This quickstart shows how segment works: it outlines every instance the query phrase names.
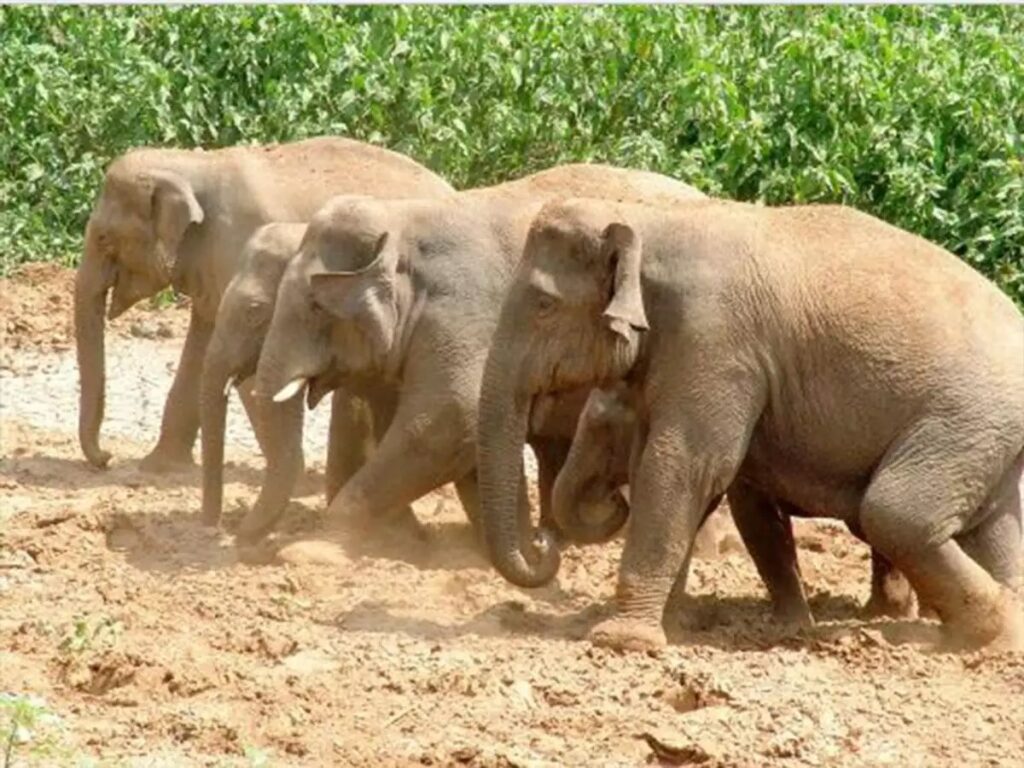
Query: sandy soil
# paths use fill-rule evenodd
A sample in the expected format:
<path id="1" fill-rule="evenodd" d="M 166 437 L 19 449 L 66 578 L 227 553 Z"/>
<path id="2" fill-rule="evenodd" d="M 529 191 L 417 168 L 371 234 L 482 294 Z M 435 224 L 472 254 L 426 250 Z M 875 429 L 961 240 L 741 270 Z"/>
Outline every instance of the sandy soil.
<path id="1" fill-rule="evenodd" d="M 868 550 L 832 524 L 798 523 L 801 562 L 819 626 L 794 636 L 776 626 L 750 560 L 729 531 L 694 566 L 688 597 L 667 622 L 673 645 L 659 656 L 625 656 L 591 648 L 582 637 L 608 610 L 621 543 L 568 551 L 557 584 L 531 593 L 505 584 L 483 561 L 450 489 L 432 494 L 415 505 L 423 530 L 342 536 L 340 560 L 332 565 L 241 559 L 229 533 L 257 492 L 258 463 L 243 422 L 234 429 L 224 532 L 209 531 L 198 524 L 198 470 L 158 479 L 137 470 L 137 461 L 151 445 L 184 326 L 182 308 L 135 310 L 116 324 L 107 351 L 117 362 L 110 370 L 106 443 L 118 459 L 107 472 L 88 468 L 78 452 L 73 360 L 68 359 L 70 276 L 62 270 L 40 267 L 0 285 L 3 340 L 0 387 L 0 694 L 37 695 L 60 721 L 42 724 L 13 746 L 14 764 L 143 766 L 370 765 L 496 766 L 1015 766 L 1024 764 L 1024 656 L 936 653 L 936 627 L 926 622 L 860 621 L 857 610 L 868 594 Z M 309 532 L 321 525 L 320 466 L 315 462 L 289 509 L 288 530 Z M 0 737 L 9 730 L 0 706 Z"/>

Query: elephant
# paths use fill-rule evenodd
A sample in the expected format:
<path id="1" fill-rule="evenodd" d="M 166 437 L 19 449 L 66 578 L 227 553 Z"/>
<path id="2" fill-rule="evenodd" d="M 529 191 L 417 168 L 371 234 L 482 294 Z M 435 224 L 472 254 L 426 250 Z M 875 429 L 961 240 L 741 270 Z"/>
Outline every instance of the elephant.
<path id="1" fill-rule="evenodd" d="M 477 400 L 485 357 L 503 293 L 519 257 L 532 216 L 544 201 L 562 194 L 607 194 L 618 199 L 671 202 L 704 197 L 691 187 L 663 176 L 599 165 L 578 164 L 558 167 L 497 186 L 463 192 L 445 200 L 391 201 L 344 198 L 330 202 L 313 217 L 297 255 L 286 268 L 256 375 L 255 394 L 271 407 L 292 407 L 304 389 L 310 406 L 341 383 L 351 391 L 391 401 L 371 408 L 386 426 L 374 455 L 345 482 L 328 506 L 328 519 L 370 520 L 388 510 L 399 509 L 447 482 L 453 482 L 469 518 L 474 520 L 477 503 L 474 438 Z M 253 507 L 237 533 L 242 544 L 258 540 L 274 526 L 282 510 L 280 506 Z M 539 434 L 534 443 L 539 462 L 542 500 L 555 475 L 550 464 L 558 455 L 557 445 Z M 567 451 L 572 427 L 560 437 Z M 281 499 L 283 495 L 264 488 L 264 496 Z M 287 473 L 272 481 L 288 484 Z"/>
<path id="2" fill-rule="evenodd" d="M 661 620 L 666 598 L 710 502 L 738 482 L 808 513 L 845 520 L 906 577 L 921 600 L 937 612 L 949 645 L 1020 648 L 1024 643 L 1024 620 L 1014 594 L 1022 585 L 1020 476 L 1024 465 L 1024 323 L 1019 309 L 993 285 L 947 250 L 852 208 L 829 205 L 772 207 L 722 201 L 646 206 L 576 198 L 547 203 L 532 222 L 523 255 L 505 296 L 485 366 L 478 420 L 479 517 L 493 565 L 507 580 L 526 588 L 545 584 L 558 573 L 559 553 L 550 529 L 522 527 L 518 497 L 519 459 L 534 402 L 549 393 L 623 379 L 635 390 L 645 434 L 631 479 L 630 516 L 616 589 L 615 614 L 590 630 L 592 643 L 622 650 L 656 650 L 667 643 Z"/>
<path id="3" fill-rule="evenodd" d="M 620 489 L 629 482 L 630 466 L 643 451 L 642 432 L 630 387 L 621 381 L 612 385 L 593 389 L 579 415 L 573 443 L 552 488 L 552 516 L 559 530 L 578 543 L 599 543 L 610 539 L 627 521 L 630 508 Z M 787 625 L 810 626 L 814 620 L 803 591 L 790 516 L 810 516 L 801 510 L 765 496 L 755 488 L 739 482 L 725 491 L 736 527 L 770 595 L 776 619 Z M 882 555 L 872 549 L 871 595 L 862 612 L 867 616 L 912 617 L 914 605 L 910 586 Z M 675 587 L 684 591 L 689 562 L 684 563 Z M 718 505 L 714 498 L 705 513 L 703 524 Z M 863 539 L 863 535 L 854 526 L 853 534 Z"/>
<path id="4" fill-rule="evenodd" d="M 255 372 L 275 304 L 278 287 L 289 259 L 295 254 L 307 227 L 306 223 L 280 223 L 261 226 L 246 244 L 238 270 L 225 290 L 220 301 L 213 334 L 205 358 L 200 389 L 203 489 L 201 518 L 206 525 L 218 525 L 222 511 L 224 436 L 228 392 L 235 385 L 253 421 L 262 420 L 256 434 L 267 463 L 266 475 L 300 475 L 304 464 L 301 445 L 302 419 L 301 402 L 297 401 L 284 408 L 263 409 L 255 413 L 247 381 Z M 352 396 L 343 387 L 333 391 L 326 480 L 328 503 L 346 479 L 363 463 L 385 426 L 375 422 L 366 400 Z M 290 497 L 294 482 L 265 483 L 256 508 L 282 508 Z M 395 188 L 395 198 L 404 190 Z"/>
<path id="5" fill-rule="evenodd" d="M 104 314 L 110 293 L 109 320 L 118 317 L 135 303 L 170 286 L 191 298 L 191 316 L 182 354 L 164 410 L 159 439 L 142 463 L 144 470 L 163 471 L 192 463 L 191 452 L 199 425 L 199 378 L 222 292 L 234 274 L 245 243 L 258 227 L 276 221 L 306 221 L 329 197 L 343 192 L 380 190 L 418 196 L 453 192 L 444 180 L 408 158 L 385 149 L 343 138 L 320 137 L 282 145 L 242 146 L 208 151 L 152 148 L 136 148 L 110 162 L 86 228 L 83 258 L 76 274 L 74 304 L 77 361 L 80 373 L 79 440 L 86 459 L 96 467 L 105 467 L 112 456 L 101 447 L 99 436 L 105 404 Z"/>

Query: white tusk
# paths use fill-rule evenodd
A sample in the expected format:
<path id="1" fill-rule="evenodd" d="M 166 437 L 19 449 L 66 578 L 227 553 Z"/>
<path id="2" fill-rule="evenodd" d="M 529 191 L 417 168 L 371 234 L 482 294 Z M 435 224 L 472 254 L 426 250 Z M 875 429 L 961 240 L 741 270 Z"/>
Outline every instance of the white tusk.
<path id="1" fill-rule="evenodd" d="M 300 392 L 305 386 L 307 382 L 306 377 L 298 377 L 287 384 L 273 396 L 272 401 L 278 403 L 286 401 L 290 399 Z"/>
<path id="2" fill-rule="evenodd" d="M 236 381 L 236 377 L 233 375 L 227 378 L 224 388 L 224 395 L 228 396 L 231 388 L 235 385 Z"/>

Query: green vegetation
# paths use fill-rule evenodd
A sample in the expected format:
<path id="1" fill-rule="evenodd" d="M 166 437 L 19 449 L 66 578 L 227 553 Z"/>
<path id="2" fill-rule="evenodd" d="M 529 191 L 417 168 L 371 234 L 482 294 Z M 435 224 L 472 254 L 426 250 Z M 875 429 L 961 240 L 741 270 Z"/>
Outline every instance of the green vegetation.
<path id="1" fill-rule="evenodd" d="M 61 755 L 62 724 L 59 716 L 52 712 L 45 701 L 35 696 L 0 693 L 0 768 L 14 768 L 16 759 L 20 754 L 36 763 Z"/>
<path id="2" fill-rule="evenodd" d="M 460 187 L 494 182 L 569 160 L 594 160 L 665 172 L 718 195 L 765 202 L 844 201 L 946 246 L 994 279 L 1021 303 L 1024 296 L 1024 9 L 1008 7 L 922 8 L 566 8 L 311 7 L 267 8 L 22 8 L 0 10 L 0 270 L 33 258 L 75 263 L 89 209 L 108 159 L 135 145 L 216 146 L 336 133 L 384 144 L 421 160 Z"/>

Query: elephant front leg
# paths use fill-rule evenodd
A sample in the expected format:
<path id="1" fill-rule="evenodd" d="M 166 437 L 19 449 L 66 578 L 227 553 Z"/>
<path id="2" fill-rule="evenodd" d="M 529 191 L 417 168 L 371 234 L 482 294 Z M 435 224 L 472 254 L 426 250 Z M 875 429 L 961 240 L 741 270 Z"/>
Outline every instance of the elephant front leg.
<path id="1" fill-rule="evenodd" d="M 199 317 L 193 308 L 183 351 L 164 409 L 159 439 L 156 446 L 141 461 L 140 468 L 146 471 L 160 473 L 193 466 L 192 450 L 199 428 L 199 391 L 204 358 L 213 330 L 213 324 Z"/>
<path id="2" fill-rule="evenodd" d="M 715 495 L 715 486 L 724 487 L 731 479 L 733 464 L 713 466 L 697 451 L 686 449 L 678 437 L 667 432 L 658 435 L 652 434 L 643 452 L 632 488 L 631 523 L 627 532 L 616 593 L 616 615 L 594 627 L 590 635 L 593 644 L 624 650 L 654 651 L 666 645 L 666 636 L 662 624 L 663 611 L 675 579 L 688 558 L 698 529 L 707 509 Z"/>
<path id="3" fill-rule="evenodd" d="M 374 439 L 373 430 L 373 419 L 364 400 L 351 394 L 340 387 L 332 396 L 326 465 L 325 489 L 327 504 L 331 502 L 340 490 L 365 462 L 372 451 Z"/>

